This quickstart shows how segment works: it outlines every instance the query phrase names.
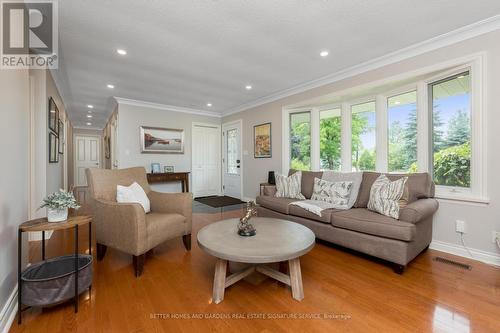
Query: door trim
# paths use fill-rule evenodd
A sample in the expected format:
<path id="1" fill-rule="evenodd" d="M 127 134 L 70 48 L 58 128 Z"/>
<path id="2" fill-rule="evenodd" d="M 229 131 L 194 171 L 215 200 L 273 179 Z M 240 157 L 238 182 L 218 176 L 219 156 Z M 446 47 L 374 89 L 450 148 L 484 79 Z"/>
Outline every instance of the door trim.
<path id="1" fill-rule="evenodd" d="M 103 164 L 102 157 L 103 148 L 102 145 L 102 137 L 101 135 L 81 134 L 77 133 L 73 133 L 73 185 L 74 187 L 78 187 L 77 182 L 77 165 L 76 161 L 77 153 L 77 146 L 76 148 L 77 141 L 75 140 L 76 136 L 81 137 L 98 138 L 99 142 L 99 167 L 97 168 L 102 168 Z"/>
<path id="2" fill-rule="evenodd" d="M 224 150 L 224 137 L 222 134 L 224 127 L 230 125 L 239 124 L 240 130 L 240 148 L 239 146 L 241 158 L 240 163 L 240 198 L 243 198 L 243 187 L 244 165 L 243 142 L 243 120 L 241 119 L 236 120 L 224 123 L 221 126 L 221 182 L 224 186 L 224 165 L 222 161 Z M 226 192 L 221 188 L 223 196 Z"/>
<path id="3" fill-rule="evenodd" d="M 212 123 L 196 122 L 192 122 L 191 133 L 191 182 L 193 191 L 193 195 L 195 198 L 194 187 L 194 179 L 193 175 L 194 165 L 193 153 L 194 149 L 193 150 L 194 140 L 194 127 L 207 127 L 214 128 L 218 130 L 218 136 L 219 134 L 218 142 L 222 142 L 222 129 L 221 125 Z M 219 146 L 219 159 L 218 157 L 219 162 L 218 164 L 219 178 L 218 191 L 217 195 L 222 195 L 222 169 L 223 171 L 222 164 L 222 148 L 223 147 Z"/>

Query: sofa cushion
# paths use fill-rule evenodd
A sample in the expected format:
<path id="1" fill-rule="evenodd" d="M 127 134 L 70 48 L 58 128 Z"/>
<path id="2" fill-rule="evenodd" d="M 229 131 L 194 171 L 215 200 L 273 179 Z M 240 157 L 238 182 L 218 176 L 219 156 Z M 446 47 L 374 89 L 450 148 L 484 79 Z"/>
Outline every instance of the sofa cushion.
<path id="1" fill-rule="evenodd" d="M 422 198 L 430 198 L 434 197 L 434 184 L 429 174 L 427 173 L 411 173 L 409 174 L 386 174 L 391 181 L 397 180 L 403 177 L 408 177 L 408 182 L 407 180 L 409 194 L 408 201 L 410 203 Z M 376 179 L 381 175 L 381 173 L 375 172 L 363 172 L 363 178 L 356 203 L 354 205 L 355 208 L 366 208 L 368 204 L 370 195 L 371 188 Z"/>
<path id="2" fill-rule="evenodd" d="M 301 184 L 302 172 L 300 171 L 288 176 L 277 174 L 275 175 L 277 191 L 275 195 L 277 197 L 290 198 L 301 199 L 305 199 L 304 195 L 301 192 Z"/>
<path id="3" fill-rule="evenodd" d="M 258 196 L 256 199 L 256 203 L 266 208 L 285 214 L 289 214 L 289 204 L 292 202 L 298 201 L 297 199 L 287 198 L 281 198 L 269 196 Z"/>
<path id="4" fill-rule="evenodd" d="M 345 211 L 333 212 L 331 224 L 336 227 L 347 229 L 377 236 L 395 239 L 405 241 L 410 241 L 414 239 L 416 231 L 415 225 L 412 223 L 401 221 L 370 211 L 364 208 L 356 208 Z"/>
<path id="5" fill-rule="evenodd" d="M 339 211 L 341 210 L 333 209 L 327 209 L 322 211 L 321 214 L 323 216 L 319 216 L 313 213 L 308 211 L 301 207 L 293 205 L 289 205 L 289 215 L 291 215 L 301 217 L 320 222 L 327 223 L 329 224 L 331 221 L 331 217 L 333 212 Z"/>
<path id="6" fill-rule="evenodd" d="M 306 199 L 310 199 L 312 195 L 314 186 L 314 179 L 317 178 L 322 178 L 323 172 L 303 171 L 302 172 L 301 189 L 301 193 L 303 194 Z M 289 175 L 290 175 L 296 172 L 298 170 L 294 170 L 293 169 L 289 170 Z"/>

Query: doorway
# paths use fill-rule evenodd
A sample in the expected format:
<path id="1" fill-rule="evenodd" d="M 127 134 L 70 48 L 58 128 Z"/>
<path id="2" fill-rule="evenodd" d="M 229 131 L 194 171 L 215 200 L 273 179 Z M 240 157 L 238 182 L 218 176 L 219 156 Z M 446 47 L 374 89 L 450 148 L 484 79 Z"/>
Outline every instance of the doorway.
<path id="1" fill-rule="evenodd" d="M 87 183 L 85 171 L 88 168 L 100 168 L 101 161 L 100 160 L 100 137 L 98 136 L 75 135 L 74 140 L 74 182 L 75 186 L 87 186 Z"/>
<path id="2" fill-rule="evenodd" d="M 222 156 L 223 174 L 223 194 L 231 197 L 241 199 L 242 195 L 242 172 L 243 166 L 241 156 L 242 121 L 240 120 L 235 122 L 223 124 L 222 126 L 223 158 Z"/>
<path id="3" fill-rule="evenodd" d="M 198 123 L 193 123 L 192 130 L 192 189 L 194 197 L 216 196 L 221 194 L 221 133 L 221 129 L 218 125 Z"/>

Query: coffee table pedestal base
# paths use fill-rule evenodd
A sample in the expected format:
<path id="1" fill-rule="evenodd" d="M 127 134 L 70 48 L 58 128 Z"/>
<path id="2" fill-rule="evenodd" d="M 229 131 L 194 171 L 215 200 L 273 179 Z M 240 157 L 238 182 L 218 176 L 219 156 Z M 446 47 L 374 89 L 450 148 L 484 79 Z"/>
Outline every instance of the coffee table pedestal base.
<path id="1" fill-rule="evenodd" d="M 224 290 L 228 287 L 256 271 L 283 283 L 291 287 L 292 291 L 292 296 L 295 300 L 300 301 L 304 298 L 304 296 L 299 258 L 295 258 L 288 261 L 289 271 L 289 276 L 281 272 L 263 264 L 253 264 L 243 269 L 228 276 L 226 276 L 229 261 L 221 259 L 217 259 L 215 267 L 215 271 L 213 289 L 213 302 L 218 305 L 224 298 Z"/>

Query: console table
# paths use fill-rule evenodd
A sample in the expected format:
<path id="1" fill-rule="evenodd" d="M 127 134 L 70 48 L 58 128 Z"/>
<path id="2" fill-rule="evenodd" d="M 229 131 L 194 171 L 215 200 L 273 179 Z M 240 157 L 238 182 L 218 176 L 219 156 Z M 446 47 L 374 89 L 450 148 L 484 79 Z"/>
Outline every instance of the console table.
<path id="1" fill-rule="evenodd" d="M 174 182 L 181 182 L 182 188 L 182 192 L 189 192 L 189 172 L 174 172 L 172 173 L 147 173 L 147 179 L 149 184 L 159 183 Z"/>

